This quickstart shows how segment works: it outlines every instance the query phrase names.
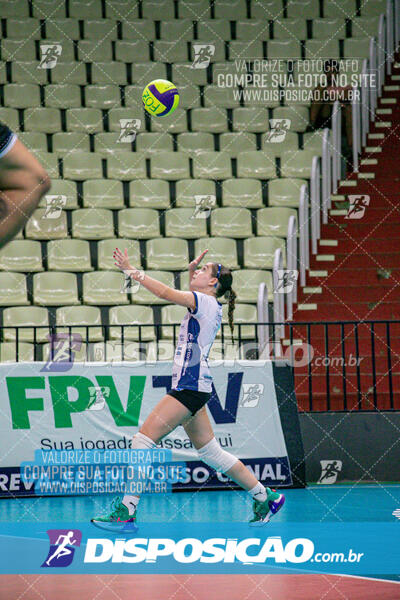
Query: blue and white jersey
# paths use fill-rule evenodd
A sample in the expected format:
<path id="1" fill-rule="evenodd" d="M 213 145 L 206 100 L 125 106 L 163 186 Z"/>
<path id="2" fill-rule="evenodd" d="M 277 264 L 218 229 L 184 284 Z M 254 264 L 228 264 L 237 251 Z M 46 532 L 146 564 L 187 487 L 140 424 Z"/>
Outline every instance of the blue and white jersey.
<path id="1" fill-rule="evenodd" d="M 190 308 L 182 321 L 179 332 L 178 343 L 175 352 L 172 379 L 172 389 L 189 389 L 204 392 L 212 392 L 212 380 L 207 359 L 211 347 L 222 321 L 222 304 L 215 297 L 199 292 L 193 292 L 195 299 L 195 307 L 193 312 Z"/>

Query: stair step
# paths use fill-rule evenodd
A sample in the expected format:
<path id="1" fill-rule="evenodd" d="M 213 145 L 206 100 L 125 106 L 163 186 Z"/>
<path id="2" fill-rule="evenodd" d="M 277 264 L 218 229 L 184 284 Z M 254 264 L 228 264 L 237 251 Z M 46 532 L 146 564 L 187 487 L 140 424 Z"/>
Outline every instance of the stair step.
<path id="1" fill-rule="evenodd" d="M 381 122 L 377 122 L 374 124 L 376 128 L 386 128 L 391 127 L 392 123 L 389 121 L 379 121 Z M 399 87 L 400 89 L 400 86 Z"/>
<path id="2" fill-rule="evenodd" d="M 328 275 L 328 271 L 324 270 L 310 270 L 308 273 L 309 277 L 327 277 Z"/>
<path id="3" fill-rule="evenodd" d="M 376 146 L 369 146 L 365 147 L 365 152 L 370 153 L 378 153 L 382 152 L 382 147 Z"/>
<path id="4" fill-rule="evenodd" d="M 380 102 L 382 103 L 380 104 L 395 104 L 397 103 L 397 99 L 395 98 L 381 98 Z"/>
<path id="5" fill-rule="evenodd" d="M 361 172 L 359 173 L 358 174 L 358 178 L 361 179 L 375 179 L 375 173 L 371 172 Z"/>
<path id="6" fill-rule="evenodd" d="M 339 187 L 353 187 L 357 186 L 357 181 L 355 180 L 345 180 L 340 182 Z"/>
<path id="7" fill-rule="evenodd" d="M 282 341 L 282 345 L 284 346 L 288 346 L 293 345 L 293 346 L 297 345 L 301 345 L 303 344 L 303 340 L 301 339 L 293 339 L 291 343 L 290 339 L 283 339 Z"/>
<path id="8" fill-rule="evenodd" d="M 317 286 L 308 286 L 303 288 L 303 294 L 322 294 L 322 288 Z"/>
<path id="9" fill-rule="evenodd" d="M 362 159 L 361 161 L 361 165 L 376 165 L 378 162 L 378 160 L 373 158 L 370 158 L 366 159 Z"/>
<path id="10" fill-rule="evenodd" d="M 330 209 L 329 212 L 330 215 L 335 216 L 343 216 L 347 215 L 347 209 Z"/>
<path id="11" fill-rule="evenodd" d="M 392 109 L 390 108 L 377 108 L 376 110 L 376 114 L 382 115 L 385 114 L 392 114 Z"/>
<path id="12" fill-rule="evenodd" d="M 383 89 L 385 90 L 383 91 L 400 91 L 400 86 L 398 85 L 385 85 Z M 397 75 L 393 75 L 392 78 L 397 77 L 398 77 Z"/>
<path id="13" fill-rule="evenodd" d="M 382 133 L 369 133 L 368 136 L 371 139 L 384 139 L 384 134 Z"/>
<path id="14" fill-rule="evenodd" d="M 338 240 L 328 239 L 321 240 L 323 239 L 319 240 L 320 247 L 321 246 L 337 246 L 338 244 Z"/>
<path id="15" fill-rule="evenodd" d="M 392 75 L 392 80 L 395 81 L 400 81 L 400 75 Z"/>
<path id="16" fill-rule="evenodd" d="M 319 262 L 331 262 L 335 261 L 335 255 L 323 254 L 320 254 L 316 255 L 316 260 Z"/>
<path id="17" fill-rule="evenodd" d="M 315 303 L 305 303 L 301 304 L 298 304 L 297 306 L 297 310 L 306 311 L 317 310 L 317 304 Z"/>
<path id="18" fill-rule="evenodd" d="M 346 196 L 341 194 L 332 194 L 331 197 L 330 196 L 332 202 L 339 202 L 344 201 L 346 200 Z"/>

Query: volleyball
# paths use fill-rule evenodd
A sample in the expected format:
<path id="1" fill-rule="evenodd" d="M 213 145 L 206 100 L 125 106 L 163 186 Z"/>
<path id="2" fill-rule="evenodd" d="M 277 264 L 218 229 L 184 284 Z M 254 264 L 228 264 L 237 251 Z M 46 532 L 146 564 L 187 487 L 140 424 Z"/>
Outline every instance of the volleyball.
<path id="1" fill-rule="evenodd" d="M 152 115 L 159 117 L 171 114 L 175 111 L 179 103 L 179 94 L 175 85 L 170 81 L 161 79 L 157 79 L 149 83 L 143 90 L 142 99 L 145 110 Z"/>

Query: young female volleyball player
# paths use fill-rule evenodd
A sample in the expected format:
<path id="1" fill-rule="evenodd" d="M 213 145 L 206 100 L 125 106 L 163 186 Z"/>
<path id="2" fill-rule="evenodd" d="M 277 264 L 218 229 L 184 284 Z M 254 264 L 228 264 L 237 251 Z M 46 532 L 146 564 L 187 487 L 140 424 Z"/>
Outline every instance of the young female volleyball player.
<path id="1" fill-rule="evenodd" d="M 211 377 L 207 361 L 208 353 L 222 321 L 222 304 L 216 299 L 228 294 L 228 312 L 229 324 L 233 333 L 233 314 L 236 294 L 232 289 L 232 276 L 229 269 L 218 263 L 210 262 L 198 269 L 198 265 L 207 252 L 203 251 L 189 266 L 190 291 L 181 291 L 171 288 L 133 268 L 129 263 L 128 254 L 116 249 L 114 253 L 115 263 L 119 268 L 157 296 L 169 302 L 188 307 L 188 311 L 181 323 L 173 368 L 172 387 L 154 409 L 134 436 L 131 447 L 135 449 L 152 449 L 165 436 L 174 430 L 178 425 L 182 425 L 203 462 L 226 475 L 250 493 L 254 499 L 252 525 L 260 525 L 267 522 L 284 504 L 284 495 L 263 486 L 239 459 L 221 448 L 215 437 L 205 407 L 211 395 Z M 93 523 L 108 530 L 126 527 L 126 523 L 134 520 L 140 496 L 126 495 L 122 498 L 114 498 L 111 513 L 91 519 Z"/>
<path id="2" fill-rule="evenodd" d="M 0 248 L 13 238 L 25 224 L 38 205 L 41 198 L 50 188 L 50 181 L 46 172 L 36 159 L 9 128 L 0 122 Z"/>

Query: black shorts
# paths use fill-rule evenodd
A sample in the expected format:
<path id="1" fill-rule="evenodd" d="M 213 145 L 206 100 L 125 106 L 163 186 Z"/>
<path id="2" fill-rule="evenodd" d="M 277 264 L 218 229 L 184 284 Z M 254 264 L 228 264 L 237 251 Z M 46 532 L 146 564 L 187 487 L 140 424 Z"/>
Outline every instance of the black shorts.
<path id="1" fill-rule="evenodd" d="M 14 143 L 16 138 L 15 134 L 10 130 L 7 126 L 0 122 L 0 158 L 7 153 Z"/>
<path id="2" fill-rule="evenodd" d="M 211 396 L 211 393 L 205 392 L 200 392 L 195 390 L 187 389 L 170 389 L 166 393 L 174 397 L 186 407 L 190 410 L 193 415 L 205 405 L 209 400 Z"/>

